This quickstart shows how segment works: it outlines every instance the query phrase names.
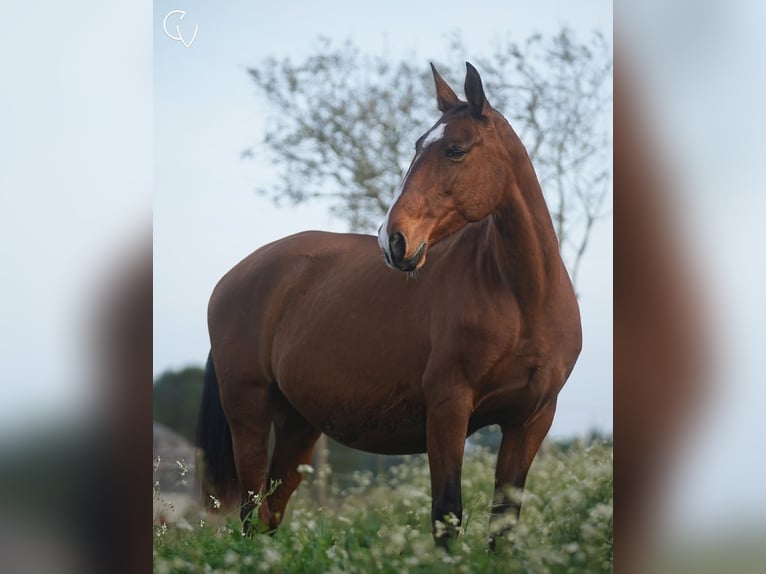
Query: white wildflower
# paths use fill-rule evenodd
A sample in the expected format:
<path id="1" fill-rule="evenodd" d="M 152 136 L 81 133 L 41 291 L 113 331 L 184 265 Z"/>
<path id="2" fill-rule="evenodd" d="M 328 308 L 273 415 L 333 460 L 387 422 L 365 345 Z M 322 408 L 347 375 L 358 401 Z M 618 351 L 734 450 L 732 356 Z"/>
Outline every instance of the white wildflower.
<path id="1" fill-rule="evenodd" d="M 406 565 L 411 567 L 418 566 L 420 562 L 420 560 L 418 556 L 417 555 L 413 555 L 408 557 L 404 561 Z"/>
<path id="2" fill-rule="evenodd" d="M 312 474 L 314 473 L 314 469 L 311 465 L 307 464 L 301 464 L 297 466 L 297 471 L 302 474 L 306 475 L 307 474 Z"/>
<path id="3" fill-rule="evenodd" d="M 334 544 L 329 548 L 327 549 L 325 553 L 328 558 L 335 563 L 347 561 L 349 557 L 348 552 L 344 549 Z"/>
<path id="4" fill-rule="evenodd" d="M 181 477 L 185 476 L 189 471 L 188 467 L 183 458 L 180 460 L 176 460 L 176 464 L 178 468 L 179 473 Z"/>
<path id="5" fill-rule="evenodd" d="M 564 545 L 562 549 L 566 552 L 573 554 L 579 551 L 580 550 L 580 546 L 577 542 L 573 542 L 568 544 Z"/>
<path id="6" fill-rule="evenodd" d="M 282 558 L 281 553 L 276 549 L 272 547 L 268 547 L 264 549 L 262 556 L 262 562 L 260 566 L 260 570 L 268 570 L 279 562 Z"/>
<path id="7" fill-rule="evenodd" d="M 224 558 L 224 562 L 225 564 L 230 566 L 236 563 L 238 559 L 238 554 L 231 550 L 229 550 L 225 553 Z"/>
<path id="8" fill-rule="evenodd" d="M 446 533 L 446 529 L 445 525 L 442 521 L 436 520 L 434 524 L 435 533 L 434 534 L 436 538 L 440 538 Z"/>
<path id="9" fill-rule="evenodd" d="M 211 498 L 213 508 L 218 509 L 222 508 L 221 507 L 221 503 L 218 499 L 211 495 L 209 495 L 210 500 Z"/>
<path id="10" fill-rule="evenodd" d="M 247 491 L 248 496 L 248 500 L 252 502 L 256 505 L 260 505 L 262 498 L 262 494 L 251 490 Z"/>

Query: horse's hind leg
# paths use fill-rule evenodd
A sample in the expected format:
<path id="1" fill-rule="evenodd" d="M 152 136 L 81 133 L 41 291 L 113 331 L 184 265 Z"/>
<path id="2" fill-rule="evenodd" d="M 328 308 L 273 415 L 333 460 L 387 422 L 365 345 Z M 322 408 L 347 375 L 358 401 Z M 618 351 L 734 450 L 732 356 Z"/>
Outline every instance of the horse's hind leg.
<path id="1" fill-rule="evenodd" d="M 274 414 L 275 443 L 269 470 L 269 483 L 275 482 L 279 484 L 267 500 L 270 513 L 269 528 L 276 529 L 281 522 L 289 499 L 302 480 L 302 475 L 298 470 L 299 465 L 311 463 L 314 447 L 321 433 L 293 408 L 278 389 L 274 388 L 272 394 L 272 406 Z"/>
<path id="2" fill-rule="evenodd" d="M 243 530 L 250 535 L 252 526 L 251 521 L 254 517 L 249 517 L 255 507 L 254 495 L 264 491 L 268 458 L 268 444 L 272 418 L 269 401 L 269 382 L 250 379 L 245 380 L 221 380 L 221 400 L 231 431 L 233 451 L 239 483 L 241 504 L 240 516 L 243 521 Z M 269 520 L 268 507 L 263 503 L 259 510 L 259 519 L 266 525 Z"/>

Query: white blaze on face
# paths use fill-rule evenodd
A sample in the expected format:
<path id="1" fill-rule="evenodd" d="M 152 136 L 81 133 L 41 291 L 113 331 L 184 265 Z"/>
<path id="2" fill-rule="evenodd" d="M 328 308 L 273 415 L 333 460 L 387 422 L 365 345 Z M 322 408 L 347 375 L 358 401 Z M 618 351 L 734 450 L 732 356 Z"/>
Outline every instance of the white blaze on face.
<path id="1" fill-rule="evenodd" d="M 406 181 L 412 167 L 420 157 L 427 147 L 443 138 L 446 126 L 446 123 L 440 122 L 427 133 L 422 142 L 420 151 L 416 155 L 402 181 L 396 191 L 386 215 L 378 231 L 378 243 L 380 247 L 387 255 L 390 260 L 389 243 L 389 239 L 387 230 L 390 213 L 401 195 L 405 186 Z"/>
<path id="2" fill-rule="evenodd" d="M 443 138 L 446 125 L 447 124 L 443 122 L 436 125 L 425 137 L 422 143 L 421 152 L 430 145 L 435 142 Z"/>

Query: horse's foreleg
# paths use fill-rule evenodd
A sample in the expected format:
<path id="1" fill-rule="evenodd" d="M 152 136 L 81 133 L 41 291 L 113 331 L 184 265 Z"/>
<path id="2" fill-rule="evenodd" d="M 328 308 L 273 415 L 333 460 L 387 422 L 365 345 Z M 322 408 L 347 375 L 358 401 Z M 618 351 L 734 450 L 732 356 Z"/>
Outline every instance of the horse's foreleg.
<path id="1" fill-rule="evenodd" d="M 539 448 L 551 425 L 555 411 L 556 403 L 555 398 L 522 424 L 502 426 L 502 439 L 497 459 L 493 503 L 490 521 L 489 549 L 494 550 L 498 539 L 504 538 L 511 530 L 518 520 L 521 507 L 521 496 L 531 464 Z"/>
<path id="2" fill-rule="evenodd" d="M 269 402 L 269 382 L 248 381 L 225 382 L 222 386 L 222 403 L 231 430 L 233 450 L 239 483 L 241 499 L 240 516 L 243 522 L 243 529 L 246 534 L 252 534 L 252 520 L 259 518 L 261 522 L 268 524 L 269 518 L 268 506 L 264 504 L 260 505 L 258 518 L 250 515 L 256 507 L 255 495 L 263 492 L 268 461 L 268 443 L 272 420 Z"/>
<path id="3" fill-rule="evenodd" d="M 462 519 L 461 476 L 463 456 L 471 405 L 467 399 L 461 396 L 445 398 L 439 401 L 429 401 L 427 413 L 427 448 L 430 471 L 432 494 L 432 510 L 431 515 L 434 539 L 436 543 L 446 548 L 449 541 L 457 532 Z"/>
<path id="4" fill-rule="evenodd" d="M 290 497 L 299 485 L 302 479 L 302 473 L 298 471 L 299 465 L 311 463 L 315 444 L 321 433 L 311 425 L 282 397 L 279 407 L 275 408 L 275 416 L 274 420 L 275 434 L 274 450 L 269 470 L 269 484 L 277 483 L 278 485 L 267 501 L 271 515 L 269 525 L 272 530 L 277 528 L 283 519 L 285 509 Z"/>

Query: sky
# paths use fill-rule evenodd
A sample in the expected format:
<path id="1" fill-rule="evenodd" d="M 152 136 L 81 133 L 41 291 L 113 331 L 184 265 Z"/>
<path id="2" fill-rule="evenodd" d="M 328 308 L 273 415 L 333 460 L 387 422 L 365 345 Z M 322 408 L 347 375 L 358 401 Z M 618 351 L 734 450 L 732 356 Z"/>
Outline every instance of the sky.
<path id="1" fill-rule="evenodd" d="M 105 297 L 114 290 L 111 280 L 119 275 L 121 260 L 150 245 L 152 198 L 152 66 L 151 5 L 78 1 L 69 3 L 37 2 L 4 4 L 0 50 L 3 84 L 0 94 L 0 256 L 2 263 L 2 296 L 0 300 L 0 357 L 3 383 L 0 387 L 0 443 L 26 432 L 29 427 L 66 417 L 77 419 L 91 412 L 99 397 L 92 384 L 98 358 L 96 328 Z"/>
<path id="2" fill-rule="evenodd" d="M 553 35 L 567 24 L 584 40 L 595 29 L 611 39 L 611 2 L 590 2 L 575 8 L 571 2 L 477 2 L 467 11 L 461 2 L 441 2 L 437 11 L 427 3 L 399 2 L 376 3 L 362 10 L 357 2 L 283 2 L 268 10 L 251 2 L 203 3 L 205 2 L 155 2 L 154 61 L 155 190 L 154 195 L 154 374 L 204 362 L 209 348 L 206 325 L 206 305 L 215 283 L 234 264 L 261 245 L 303 229 L 347 231 L 345 222 L 331 218 L 324 205 L 277 208 L 269 200 L 253 193 L 253 189 L 275 179 L 274 170 L 266 163 L 240 159 L 240 151 L 262 141 L 267 110 L 245 70 L 268 56 L 302 58 L 313 52 L 321 35 L 340 42 L 350 38 L 361 50 L 419 59 L 425 69 L 447 49 L 448 35 L 459 30 L 468 46 L 465 61 L 489 53 L 493 42 L 511 35 L 520 42 L 536 31 Z M 579 285 L 585 344 L 577 366 L 561 396 L 552 435 L 563 436 L 585 433 L 594 428 L 607 432 L 612 429 L 611 284 L 611 217 L 594 230 L 591 246 L 584 260 Z M 190 48 L 169 37 L 161 24 L 171 10 L 186 10 L 182 21 L 178 12 L 165 21 L 171 35 L 183 38 Z M 424 131 L 439 117 L 435 108 L 433 117 L 422 118 Z"/>

